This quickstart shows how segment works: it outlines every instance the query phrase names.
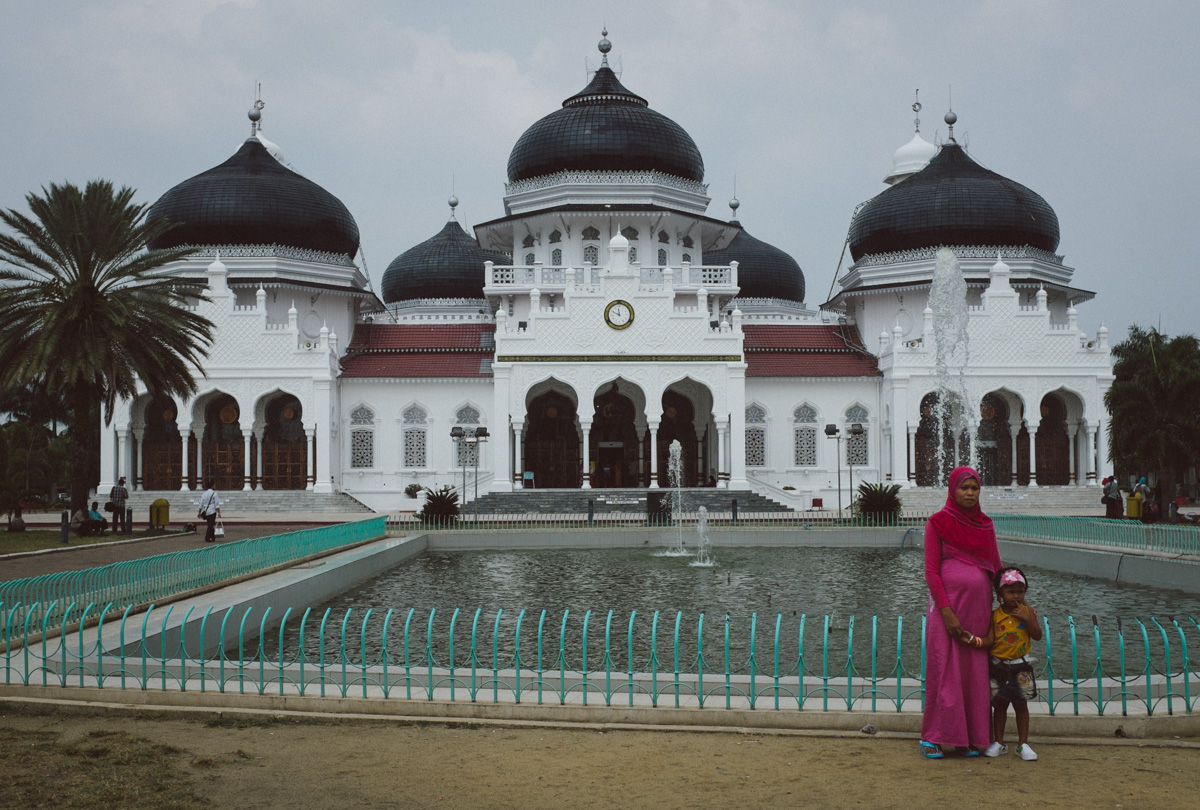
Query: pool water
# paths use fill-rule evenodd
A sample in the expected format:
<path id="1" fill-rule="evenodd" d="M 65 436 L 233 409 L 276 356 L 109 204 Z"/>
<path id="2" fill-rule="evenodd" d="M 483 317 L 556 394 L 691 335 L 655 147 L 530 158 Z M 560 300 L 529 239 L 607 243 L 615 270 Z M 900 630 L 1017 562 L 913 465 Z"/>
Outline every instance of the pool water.
<path id="1" fill-rule="evenodd" d="M 773 664 L 777 620 L 782 667 L 796 669 L 802 648 L 806 672 L 825 665 L 825 649 L 842 667 L 851 648 L 857 661 L 875 651 L 880 661 L 895 663 L 898 640 L 902 665 L 911 673 L 920 669 L 920 624 L 927 604 L 921 551 L 886 548 L 715 548 L 713 569 L 688 566 L 689 558 L 655 556 L 653 549 L 428 552 L 392 569 L 314 609 L 306 635 L 306 654 L 317 636 L 314 624 L 329 607 L 325 650 L 337 650 L 345 611 L 352 610 L 347 657 L 374 659 L 382 654 L 382 622 L 389 608 L 395 611 L 388 630 L 388 656 L 395 660 L 411 608 L 409 647 L 424 652 L 431 608 L 436 610 L 430 649 L 438 663 L 447 661 L 450 616 L 460 608 L 454 635 L 457 661 L 465 660 L 475 624 L 477 654 L 482 664 L 512 665 L 517 615 L 527 612 L 521 627 L 521 661 L 528 666 L 535 656 L 539 620 L 544 609 L 543 646 L 547 661 L 558 655 L 561 634 L 569 666 L 581 663 L 583 619 L 590 609 L 587 650 L 591 667 L 604 660 L 607 629 L 613 666 L 644 668 L 653 654 L 669 670 L 678 646 L 681 666 L 694 668 L 701 652 L 706 670 L 723 668 L 728 624 L 730 668 L 744 671 L 750 658 L 752 637 L 757 669 Z M 1094 659 L 1092 616 L 1101 629 L 1106 670 L 1115 661 L 1117 620 L 1124 629 L 1127 657 L 1134 661 L 1144 648 L 1137 618 L 1148 627 L 1150 646 L 1156 645 L 1151 617 L 1200 617 L 1200 598 L 1180 592 L 1119 584 L 1030 566 L 1024 568 L 1030 582 L 1027 599 L 1050 623 L 1057 656 L 1069 652 L 1068 617 L 1074 617 L 1082 660 Z M 289 626 L 284 646 L 296 648 L 297 628 Z M 363 645 L 362 621 L 368 608 L 373 611 Z M 632 653 L 628 643 L 630 616 L 635 612 Z M 652 636 L 652 616 L 659 611 L 657 637 Z M 675 642 L 676 614 L 681 614 L 679 644 Z M 566 633 L 562 632 L 564 611 L 569 611 Z M 751 635 L 751 615 L 757 614 L 757 626 Z M 879 619 L 872 640 L 872 617 Z M 829 640 L 823 639 L 828 616 Z M 805 641 L 800 645 L 801 616 Z"/>

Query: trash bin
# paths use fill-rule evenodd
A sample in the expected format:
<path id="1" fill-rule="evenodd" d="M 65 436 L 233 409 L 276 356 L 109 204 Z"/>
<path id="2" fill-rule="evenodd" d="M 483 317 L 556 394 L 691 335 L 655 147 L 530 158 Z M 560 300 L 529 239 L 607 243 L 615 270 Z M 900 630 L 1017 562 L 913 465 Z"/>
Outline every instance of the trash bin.
<path id="1" fill-rule="evenodd" d="M 149 526 L 156 529 L 168 527 L 170 522 L 169 513 L 169 502 L 165 499 L 159 498 L 152 503 L 149 509 Z"/>
<path id="2" fill-rule="evenodd" d="M 672 521 L 672 507 L 667 493 L 652 491 L 648 491 L 646 503 L 647 515 L 647 521 L 649 525 L 670 525 Z"/>
<path id="3" fill-rule="evenodd" d="M 1141 514 L 1140 510 L 1141 498 L 1134 495 L 1129 495 L 1126 500 L 1126 510 L 1125 517 L 1133 519 L 1140 518 Z"/>

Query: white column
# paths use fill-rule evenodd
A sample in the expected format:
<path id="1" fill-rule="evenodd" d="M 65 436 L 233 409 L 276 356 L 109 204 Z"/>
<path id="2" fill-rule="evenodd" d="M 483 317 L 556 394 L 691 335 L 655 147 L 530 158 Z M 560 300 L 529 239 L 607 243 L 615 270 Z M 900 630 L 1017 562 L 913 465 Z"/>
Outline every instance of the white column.
<path id="1" fill-rule="evenodd" d="M 891 419 L 888 448 L 890 453 L 891 475 L 891 483 L 898 484 L 903 488 L 910 486 L 911 477 L 909 466 L 909 457 L 910 437 L 908 425 L 908 392 L 905 386 L 895 385 L 891 390 Z"/>
<path id="2" fill-rule="evenodd" d="M 728 401 L 730 405 L 729 426 L 729 487 L 740 490 L 749 489 L 749 483 L 746 472 L 745 455 L 745 366 L 730 368 L 728 380 Z M 740 318 L 740 312 L 735 310 L 735 327 Z"/>
<path id="3" fill-rule="evenodd" d="M 523 488 L 525 466 L 524 461 L 524 451 L 522 439 L 523 423 L 512 418 L 511 425 L 515 452 L 508 453 L 510 467 L 514 466 L 513 459 L 515 454 L 515 470 L 511 469 L 508 472 L 514 488 L 519 489 Z"/>
<path id="4" fill-rule="evenodd" d="M 728 417 L 717 417 L 715 420 L 718 432 L 718 488 L 725 489 L 729 488 L 730 475 L 728 465 L 728 458 L 727 443 L 729 439 L 729 422 Z"/>
<path id="5" fill-rule="evenodd" d="M 129 450 L 128 446 L 129 436 L 129 431 L 127 426 L 119 426 L 116 428 L 117 440 L 117 480 L 125 476 L 128 484 L 132 477 L 129 472 L 128 462 Z"/>
<path id="6" fill-rule="evenodd" d="M 581 419 L 580 423 L 582 434 L 582 473 L 581 478 L 582 480 L 581 489 L 591 489 L 590 460 L 590 433 L 591 421 Z"/>
<path id="7" fill-rule="evenodd" d="M 524 405 L 523 401 L 515 405 L 511 403 L 511 366 L 504 364 L 493 364 L 493 388 L 491 412 L 488 417 L 490 435 L 488 444 L 494 444 L 492 451 L 495 458 L 501 460 L 502 468 L 493 475 L 488 492 L 511 492 L 514 488 L 514 456 L 519 465 L 515 473 L 517 477 L 523 476 L 524 466 L 522 461 L 520 436 L 523 420 Z M 514 416 L 514 411 L 520 411 L 519 415 Z M 515 440 L 516 451 L 511 443 Z"/>
<path id="8" fill-rule="evenodd" d="M 181 482 L 180 491 L 189 491 L 188 479 L 189 459 L 189 447 L 190 429 L 185 429 L 180 431 L 181 439 Z"/>
<path id="9" fill-rule="evenodd" d="M 1040 418 L 1036 424 L 1031 420 L 1027 420 L 1027 429 L 1029 437 L 1029 488 L 1035 488 L 1038 486 L 1036 473 L 1037 469 L 1036 458 L 1036 438 L 1037 428 L 1040 423 Z"/>
<path id="10" fill-rule="evenodd" d="M 202 424 L 198 430 L 195 430 L 195 426 L 192 426 L 196 436 L 197 448 L 196 466 L 197 472 L 197 489 L 203 491 L 205 487 L 204 453 L 203 446 L 204 428 Z"/>
<path id="11" fill-rule="evenodd" d="M 1069 467 L 1068 486 L 1077 486 L 1080 482 L 1077 475 L 1079 450 L 1079 426 L 1078 422 L 1068 422 L 1066 426 L 1069 443 L 1069 450 L 1068 457 Z"/>
<path id="12" fill-rule="evenodd" d="M 1019 430 L 1022 423 L 1018 420 L 1009 424 L 1010 436 L 1010 442 L 1011 478 L 1012 486 L 1016 486 L 1018 478 L 1018 461 L 1017 446 Z"/>
<path id="13" fill-rule="evenodd" d="M 1085 431 L 1084 478 L 1083 485 L 1092 485 L 1097 481 L 1096 466 L 1097 427 L 1093 424 L 1086 424 L 1084 429 Z"/>
<path id="14" fill-rule="evenodd" d="M 144 428 L 133 429 L 133 436 L 135 440 L 133 464 L 134 475 L 131 481 L 131 490 L 144 491 L 144 487 L 142 481 L 144 466 L 143 465 L 143 450 Z"/>
<path id="15" fill-rule="evenodd" d="M 243 468 L 244 478 L 243 491 L 251 491 L 250 443 L 253 436 L 253 430 L 243 429 L 243 447 L 244 463 Z"/>
<path id="16" fill-rule="evenodd" d="M 657 432 L 659 425 L 659 420 L 651 420 L 647 419 L 647 424 L 650 434 L 650 476 L 649 489 L 659 489 L 658 480 Z"/>
<path id="17" fill-rule="evenodd" d="M 263 489 L 262 483 L 263 467 L 263 438 L 265 434 L 265 429 L 259 429 L 254 432 L 254 437 L 257 444 L 257 452 L 255 462 L 255 483 L 254 489 Z M 306 453 L 308 448 L 306 441 Z"/>
<path id="18" fill-rule="evenodd" d="M 313 425 L 315 430 L 314 443 L 316 450 L 316 473 L 314 487 L 315 492 L 328 493 L 332 492 L 330 457 L 334 449 L 332 442 L 332 426 L 329 421 L 332 411 L 331 392 L 332 380 L 314 380 L 314 410 L 317 420 Z M 323 448 L 319 442 L 324 442 Z"/>
<path id="19" fill-rule="evenodd" d="M 908 458 L 906 462 L 907 477 L 909 482 L 915 485 L 916 479 L 915 458 L 916 460 L 916 438 L 918 426 L 910 423 L 907 427 L 907 444 Z"/>
<path id="20" fill-rule="evenodd" d="M 310 425 L 305 427 L 306 444 L 306 468 L 310 468 L 314 467 L 313 462 L 314 455 L 316 454 L 316 430 L 315 425 Z M 306 491 L 315 491 L 315 484 L 310 480 L 306 485 Z"/>

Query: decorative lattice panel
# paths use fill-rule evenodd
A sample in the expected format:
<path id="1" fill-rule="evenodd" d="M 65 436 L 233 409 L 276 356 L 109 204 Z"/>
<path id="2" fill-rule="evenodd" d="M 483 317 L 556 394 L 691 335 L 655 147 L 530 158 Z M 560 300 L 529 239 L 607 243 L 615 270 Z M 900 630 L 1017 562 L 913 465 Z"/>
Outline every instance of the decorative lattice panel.
<path id="1" fill-rule="evenodd" d="M 353 410 L 350 415 L 350 425 L 370 425 L 374 423 L 374 413 L 368 408 L 364 407 L 360 407 Z"/>
<path id="2" fill-rule="evenodd" d="M 794 466 L 815 466 L 817 462 L 816 440 L 817 432 L 815 428 L 800 428 L 794 431 Z"/>
<path id="3" fill-rule="evenodd" d="M 847 437 L 847 459 L 849 463 L 857 465 L 867 465 L 869 460 L 867 436 L 865 433 L 861 435 L 851 435 Z"/>
<path id="4" fill-rule="evenodd" d="M 761 428 L 747 428 L 745 435 L 746 465 L 750 467 L 762 467 L 766 465 L 765 452 L 765 430 Z"/>
<path id="5" fill-rule="evenodd" d="M 413 429 L 403 431 L 404 457 L 404 466 L 411 468 L 423 468 L 427 466 L 426 459 L 426 431 Z"/>
<path id="6" fill-rule="evenodd" d="M 794 410 L 794 420 L 796 423 L 813 424 L 817 423 L 817 412 L 811 405 L 803 405 Z"/>
<path id="7" fill-rule="evenodd" d="M 766 420 L 765 410 L 761 406 L 755 405 L 751 405 L 746 408 L 745 415 L 745 422 L 748 424 L 765 424 Z"/>
<path id="8" fill-rule="evenodd" d="M 426 411 L 418 406 L 411 406 L 403 412 L 402 418 L 403 424 L 425 424 L 427 416 Z"/>
<path id="9" fill-rule="evenodd" d="M 374 448 L 374 432 L 370 430 L 351 430 L 351 468 L 374 468 L 373 454 Z"/>

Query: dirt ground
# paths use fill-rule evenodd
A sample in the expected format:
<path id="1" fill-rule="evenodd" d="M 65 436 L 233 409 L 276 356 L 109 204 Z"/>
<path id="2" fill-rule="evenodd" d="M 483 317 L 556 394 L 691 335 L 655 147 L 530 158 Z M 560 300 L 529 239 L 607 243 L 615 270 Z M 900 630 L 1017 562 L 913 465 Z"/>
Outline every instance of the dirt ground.
<path id="1" fill-rule="evenodd" d="M 1200 744 L 1157 745 L 1039 742 L 1040 762 L 1026 763 L 1011 754 L 998 759 L 950 757 L 941 761 L 922 760 L 913 739 L 881 736 L 766 735 L 749 733 L 360 722 L 341 724 L 253 717 L 213 720 L 65 714 L 11 707 L 0 708 L 0 738 L 9 746 L 0 761 L 0 808 L 52 807 L 307 808 L 581 808 L 892 808 L 976 806 L 1015 808 L 1200 808 Z M 105 793 L 84 789 L 43 806 L 36 787 L 72 779 L 92 779 Z M 156 797 L 122 794 L 120 771 L 131 767 L 147 771 L 140 789 Z M 115 749 L 111 774 L 90 762 Z"/>

